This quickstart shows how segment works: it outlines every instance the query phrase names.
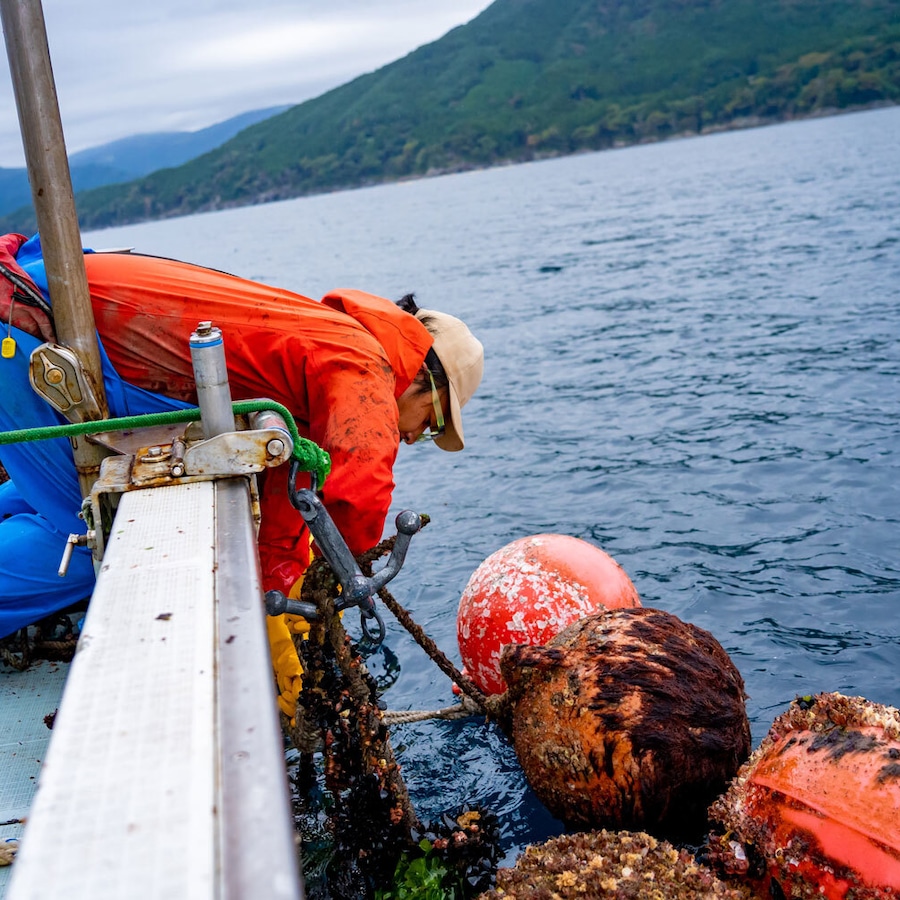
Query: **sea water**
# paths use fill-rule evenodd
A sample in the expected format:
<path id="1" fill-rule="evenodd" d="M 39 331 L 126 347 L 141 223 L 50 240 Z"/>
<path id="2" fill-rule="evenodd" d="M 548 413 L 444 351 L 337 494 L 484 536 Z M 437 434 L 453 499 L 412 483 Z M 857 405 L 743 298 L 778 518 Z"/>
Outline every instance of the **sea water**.
<path id="1" fill-rule="evenodd" d="M 462 317 L 486 345 L 485 382 L 465 411 L 466 451 L 449 455 L 430 445 L 400 448 L 394 513 L 407 507 L 430 515 L 432 523 L 416 538 L 392 591 L 449 656 L 458 662 L 455 619 L 460 594 L 480 561 L 515 538 L 545 532 L 570 534 L 601 546 L 626 569 L 646 606 L 662 608 L 713 633 L 745 678 L 754 746 L 796 695 L 832 690 L 900 706 L 900 107 L 896 107 L 362 189 L 86 234 L 87 247 L 128 247 L 208 265 L 319 297 L 334 287 L 355 287 L 395 299 L 413 290 L 421 303 Z M 510 746 L 496 729 L 475 720 L 400 725 L 392 739 L 419 815 L 426 818 L 468 802 L 479 803 L 500 817 L 507 862 L 524 846 L 562 831 L 529 790 Z M 383 651 L 370 659 L 392 710 L 436 709 L 454 702 L 449 681 L 386 613 L 387 635 Z"/>

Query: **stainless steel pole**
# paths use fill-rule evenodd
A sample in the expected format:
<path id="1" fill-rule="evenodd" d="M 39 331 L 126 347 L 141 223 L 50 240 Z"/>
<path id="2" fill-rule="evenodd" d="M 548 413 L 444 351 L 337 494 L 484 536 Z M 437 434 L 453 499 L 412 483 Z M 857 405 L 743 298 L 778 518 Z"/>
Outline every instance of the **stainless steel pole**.
<path id="1" fill-rule="evenodd" d="M 207 321 L 200 322 L 190 337 L 190 349 L 204 439 L 235 430 L 235 424 L 225 356 L 224 343 L 220 329 Z"/>
<path id="2" fill-rule="evenodd" d="M 83 412 L 82 418 L 94 420 L 108 417 L 95 324 L 84 265 L 82 246 L 55 85 L 51 65 L 44 18 L 40 0 L 0 0 L 0 11 L 38 227 L 41 239 L 58 340 L 76 354 L 98 401 L 98 408 Z M 96 477 L 105 451 L 83 437 L 72 440 L 82 493 L 86 495 Z"/>
<path id="3" fill-rule="evenodd" d="M 221 900 L 243 900 L 250 897 L 263 897 L 267 900 L 301 900 L 305 895 L 285 767 L 283 739 L 279 722 L 266 631 L 259 558 L 247 484 L 243 478 L 233 478 L 216 481 L 216 591 L 218 606 L 217 679 L 220 767 L 219 771 L 221 828 L 220 835 Z"/>

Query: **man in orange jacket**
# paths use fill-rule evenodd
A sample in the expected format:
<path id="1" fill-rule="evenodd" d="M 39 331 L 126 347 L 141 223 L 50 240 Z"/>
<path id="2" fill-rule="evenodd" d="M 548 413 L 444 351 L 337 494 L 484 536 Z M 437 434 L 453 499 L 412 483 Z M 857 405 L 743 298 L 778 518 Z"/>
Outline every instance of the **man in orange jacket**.
<path id="1" fill-rule="evenodd" d="M 175 404 L 196 404 L 188 337 L 201 320 L 210 320 L 223 331 L 230 388 L 235 400 L 266 397 L 285 405 L 294 416 L 300 433 L 330 453 L 333 469 L 322 489 L 322 500 L 355 555 L 380 541 L 394 488 L 392 469 L 400 442 L 413 443 L 424 435 L 446 450 L 457 451 L 464 446 L 461 410 L 482 380 L 483 347 L 460 320 L 442 313 L 418 309 L 410 295 L 398 304 L 357 290 L 331 292 L 321 302 L 287 291 L 181 262 L 135 254 L 87 252 L 84 259 L 98 334 L 109 364 L 103 368 L 112 415 L 128 415 L 158 408 L 144 398 L 164 398 Z M 309 562 L 309 535 L 288 497 L 286 466 L 268 470 L 262 479 L 259 548 L 265 590 L 276 588 L 289 595 Z M 0 456 L 27 505 L 40 515 L 51 502 L 28 484 L 33 479 L 65 486 L 76 512 L 80 504 L 71 453 L 55 468 L 67 470 L 66 477 L 29 465 L 29 448 L 3 447 Z M 0 264 L 29 279 L 46 296 L 46 283 L 38 241 L 0 239 Z M 0 429 L 44 424 L 56 414 L 41 402 L 41 421 L 23 421 L 21 408 L 5 412 L 4 375 L 27 364 L 27 353 L 16 351 L 22 360 L 3 360 L 0 369 Z M 27 322 L 12 320 L 37 337 L 47 338 L 47 325 L 32 306 Z M 17 592 L 4 589 L 13 576 L 0 560 L 0 606 Z M 296 675 L 279 675 L 279 686 L 296 695 Z M 73 584 L 69 604 L 90 593 L 90 585 Z M 51 519 L 44 526 L 59 526 L 60 552 L 71 528 Z M 272 641 L 277 670 L 279 647 L 284 650 L 285 628 Z M 0 545 L 4 528 L 13 516 L 0 523 Z M 5 308 L 0 290 L 0 318 Z M 116 389 L 120 381 L 131 393 Z M 49 561 L 55 571 L 59 556 Z"/>

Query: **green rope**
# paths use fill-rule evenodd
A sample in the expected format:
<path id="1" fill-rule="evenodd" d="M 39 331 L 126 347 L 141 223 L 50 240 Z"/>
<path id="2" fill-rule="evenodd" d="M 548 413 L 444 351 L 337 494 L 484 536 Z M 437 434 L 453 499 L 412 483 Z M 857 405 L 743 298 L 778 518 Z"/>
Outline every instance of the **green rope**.
<path id="1" fill-rule="evenodd" d="M 200 409 L 194 408 L 61 425 L 32 427 L 0 433 L 0 445 L 117 431 L 123 431 L 144 427 L 191 422 L 200 420 Z M 271 410 L 278 412 L 284 419 L 293 441 L 292 458 L 298 461 L 303 470 L 315 473 L 318 487 L 322 485 L 331 469 L 331 461 L 328 453 L 313 442 L 300 436 L 293 416 L 285 406 L 268 399 L 256 399 L 235 402 L 231 405 L 236 416 L 256 411 Z"/>

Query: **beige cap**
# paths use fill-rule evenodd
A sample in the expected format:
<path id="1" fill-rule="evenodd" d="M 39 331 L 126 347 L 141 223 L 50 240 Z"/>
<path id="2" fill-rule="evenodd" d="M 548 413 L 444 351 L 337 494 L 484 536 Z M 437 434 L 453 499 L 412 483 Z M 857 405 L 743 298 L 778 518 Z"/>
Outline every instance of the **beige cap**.
<path id="1" fill-rule="evenodd" d="M 482 380 L 484 361 L 483 346 L 462 321 L 448 314 L 431 310 L 419 309 L 415 314 L 426 326 L 434 340 L 433 348 L 443 367 L 449 382 L 450 414 L 445 423 L 445 433 L 433 442 L 445 451 L 458 451 L 463 449 L 464 443 L 461 409 L 471 398 Z"/>

